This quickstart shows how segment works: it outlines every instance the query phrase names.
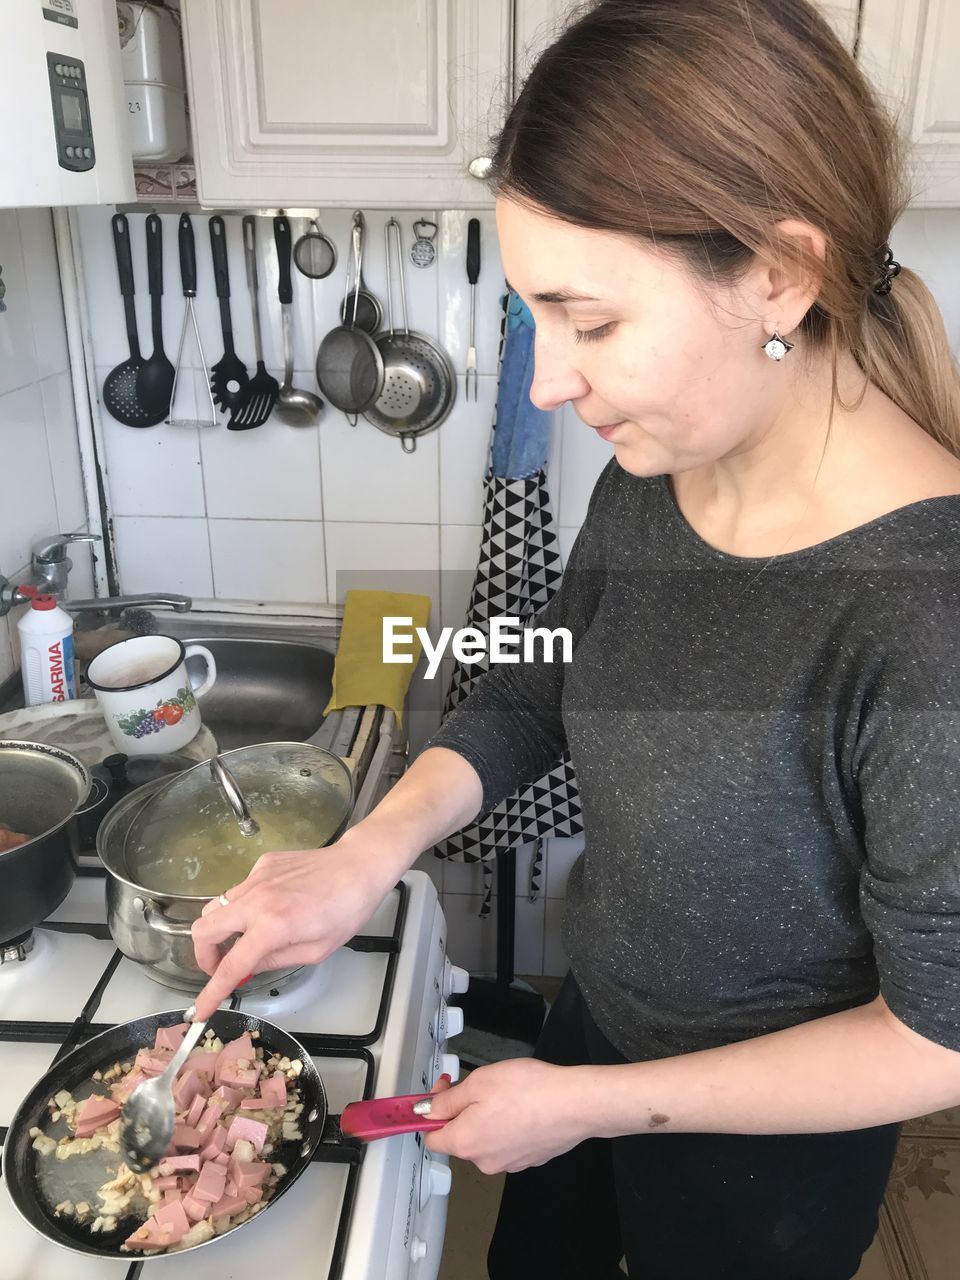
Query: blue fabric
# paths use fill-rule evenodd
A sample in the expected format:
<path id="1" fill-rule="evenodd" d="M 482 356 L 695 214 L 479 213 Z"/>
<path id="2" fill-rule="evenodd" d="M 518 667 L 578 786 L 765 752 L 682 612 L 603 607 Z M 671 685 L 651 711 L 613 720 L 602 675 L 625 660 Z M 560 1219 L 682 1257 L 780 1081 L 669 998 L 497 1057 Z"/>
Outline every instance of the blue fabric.
<path id="1" fill-rule="evenodd" d="M 552 415 L 534 406 L 529 396 L 534 370 L 534 345 L 535 323 L 529 309 L 516 293 L 508 294 L 507 324 L 500 367 L 497 401 L 490 464 L 493 475 L 513 479 L 533 477 L 544 466 L 548 452 Z"/>

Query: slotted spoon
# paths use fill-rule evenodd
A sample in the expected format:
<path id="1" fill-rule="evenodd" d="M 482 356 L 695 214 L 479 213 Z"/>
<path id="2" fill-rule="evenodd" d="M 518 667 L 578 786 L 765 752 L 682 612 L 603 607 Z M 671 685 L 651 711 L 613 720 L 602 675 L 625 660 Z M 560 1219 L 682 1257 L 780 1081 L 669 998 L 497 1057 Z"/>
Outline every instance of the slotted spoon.
<path id="1" fill-rule="evenodd" d="M 102 388 L 103 402 L 108 411 L 117 421 L 132 427 L 147 427 L 159 424 L 164 415 L 151 417 L 137 396 L 137 375 L 144 362 L 139 343 L 135 305 L 135 291 L 128 223 L 125 214 L 118 213 L 111 217 L 120 288 L 123 300 L 126 330 L 130 353 L 129 358 L 118 365 L 107 375 Z"/>
<path id="2" fill-rule="evenodd" d="M 215 400 L 221 409 L 233 412 L 243 399 L 249 379 L 248 371 L 234 350 L 230 301 L 230 286 L 225 224 L 221 216 L 215 215 L 209 219 L 209 229 L 216 287 L 219 305 L 224 346 L 224 354 L 211 370 L 210 385 Z"/>

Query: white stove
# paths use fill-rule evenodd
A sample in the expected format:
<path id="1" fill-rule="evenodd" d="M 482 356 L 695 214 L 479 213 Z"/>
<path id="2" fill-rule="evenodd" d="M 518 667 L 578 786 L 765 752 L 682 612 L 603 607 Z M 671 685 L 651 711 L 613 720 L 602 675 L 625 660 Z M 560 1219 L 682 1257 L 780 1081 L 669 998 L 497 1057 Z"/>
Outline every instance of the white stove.
<path id="1" fill-rule="evenodd" d="M 451 1176 L 447 1160 L 427 1154 L 420 1133 L 376 1141 L 361 1149 L 324 1139 L 312 1164 L 278 1202 L 234 1235 L 181 1255 L 120 1263 L 74 1254 L 43 1239 L 18 1217 L 0 1180 L 0 1280 L 260 1280 L 272 1274 L 287 1280 L 436 1280 L 440 1262 Z M 352 1100 L 428 1090 L 444 1070 L 457 1079 L 459 1060 L 445 1051 L 446 1041 L 462 1029 L 462 1012 L 445 1004 L 449 995 L 466 989 L 467 975 L 445 959 L 446 927 L 433 884 L 425 874 L 411 871 L 384 901 L 360 935 L 318 967 L 306 968 L 278 989 L 235 997 L 232 1005 L 269 1019 L 298 1038 L 316 1061 L 335 1116 Z M 115 949 L 107 929 L 103 869 L 86 867 L 65 902 L 34 935 L 33 948 L 24 959 L 0 965 L 0 1134 L 4 1133 L 21 1101 L 58 1052 L 115 1023 L 187 1005 L 190 997 L 154 982 Z"/>

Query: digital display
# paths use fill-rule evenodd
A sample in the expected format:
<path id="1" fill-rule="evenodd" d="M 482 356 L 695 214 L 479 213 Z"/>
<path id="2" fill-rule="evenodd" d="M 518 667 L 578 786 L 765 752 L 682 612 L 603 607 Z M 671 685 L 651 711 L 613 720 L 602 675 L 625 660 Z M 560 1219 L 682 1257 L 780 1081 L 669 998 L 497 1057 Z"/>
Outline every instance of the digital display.
<path id="1" fill-rule="evenodd" d="M 83 120 L 80 97 L 72 94 L 61 94 L 60 99 L 60 105 L 63 124 L 66 129 L 77 132 L 83 132 Z"/>

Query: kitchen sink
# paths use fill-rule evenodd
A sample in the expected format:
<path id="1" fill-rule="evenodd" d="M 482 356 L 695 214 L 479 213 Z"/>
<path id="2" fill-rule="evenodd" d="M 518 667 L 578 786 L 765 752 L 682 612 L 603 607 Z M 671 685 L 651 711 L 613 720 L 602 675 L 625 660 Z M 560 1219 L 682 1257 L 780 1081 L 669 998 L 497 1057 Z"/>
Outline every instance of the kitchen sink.
<path id="1" fill-rule="evenodd" d="M 362 709 L 354 707 L 323 714 L 330 697 L 337 640 L 336 628 L 323 620 L 299 624 L 270 625 L 262 620 L 171 614 L 157 614 L 158 632 L 180 639 L 184 644 L 202 644 L 212 652 L 217 666 L 217 681 L 200 702 L 201 717 L 214 735 L 221 751 L 268 741 L 308 741 L 346 757 L 350 754 L 357 732 Z M 5 683 L 0 698 L 0 711 L 15 710 L 24 705 L 18 676 Z M 203 678 L 204 662 L 198 657 L 187 661 L 194 679 Z M 92 691 L 81 682 L 81 697 L 93 697 Z"/>
<path id="2" fill-rule="evenodd" d="M 324 724 L 324 709 L 331 695 L 334 653 L 302 640 L 220 637 L 200 633 L 183 637 L 184 644 L 200 644 L 211 650 L 217 666 L 217 678 L 213 688 L 200 700 L 202 719 L 213 733 L 221 751 L 264 741 L 306 741 L 313 738 Z M 202 678 L 205 666 L 201 656 L 188 659 L 188 669 L 196 679 Z"/>

